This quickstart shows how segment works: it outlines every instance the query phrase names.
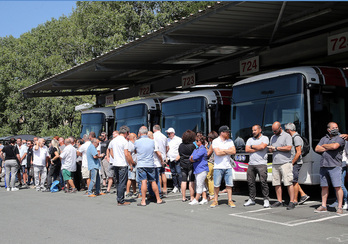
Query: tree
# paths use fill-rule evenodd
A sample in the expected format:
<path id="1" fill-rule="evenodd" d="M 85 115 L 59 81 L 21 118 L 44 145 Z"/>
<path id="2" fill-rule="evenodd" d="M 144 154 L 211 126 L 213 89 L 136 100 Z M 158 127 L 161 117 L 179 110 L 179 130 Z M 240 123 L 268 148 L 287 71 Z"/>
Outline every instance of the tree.
<path id="1" fill-rule="evenodd" d="M 71 135 L 78 136 L 80 128 L 80 113 L 73 110 L 76 105 L 93 101 L 93 96 L 35 98 L 25 99 L 21 93 L 21 89 L 98 56 L 119 46 L 169 23 L 202 9 L 213 2 L 142 2 L 106 2 L 82 1 L 76 3 L 76 8 L 70 16 L 62 16 L 58 20 L 53 18 L 28 32 L 23 34 L 17 39 L 11 36 L 0 38 L 0 136 L 12 134 L 35 134 L 41 136 L 67 136 Z"/>

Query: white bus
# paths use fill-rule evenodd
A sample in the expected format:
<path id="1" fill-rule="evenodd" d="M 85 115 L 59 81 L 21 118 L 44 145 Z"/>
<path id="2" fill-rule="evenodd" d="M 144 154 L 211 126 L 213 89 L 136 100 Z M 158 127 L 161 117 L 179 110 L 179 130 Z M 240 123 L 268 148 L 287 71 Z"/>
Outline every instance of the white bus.
<path id="1" fill-rule="evenodd" d="M 130 128 L 130 132 L 137 134 L 140 127 L 144 125 L 151 131 L 153 126 L 160 123 L 161 107 L 161 101 L 164 98 L 146 98 L 148 99 L 143 99 L 135 101 L 129 102 L 116 106 L 115 113 L 115 127 L 117 131 L 121 126 L 126 125 Z"/>
<path id="2" fill-rule="evenodd" d="M 181 137 L 184 132 L 189 129 L 195 132 L 202 132 L 206 135 L 213 130 L 218 131 L 218 128 L 222 125 L 226 125 L 230 124 L 231 100 L 231 90 L 216 89 L 214 90 L 203 90 L 191 92 L 170 97 L 162 101 L 162 119 L 161 123 L 162 131 L 165 134 L 165 130 L 171 127 L 175 129 L 177 136 Z"/>
<path id="3" fill-rule="evenodd" d="M 233 85 L 231 121 L 231 131 L 234 139 L 239 137 L 245 141 L 252 136 L 251 131 L 251 127 L 256 124 L 261 125 L 264 135 L 270 137 L 273 135 L 271 127 L 274 121 L 279 121 L 284 129 L 285 124 L 291 122 L 295 124 L 298 133 L 302 136 L 307 138 L 311 146 L 311 150 L 304 159 L 304 163 L 301 169 L 298 182 L 310 185 L 319 184 L 319 177 L 320 155 L 314 152 L 315 147 L 319 141 L 326 133 L 326 126 L 328 122 L 333 121 L 338 123 L 341 132 L 347 132 L 348 125 L 347 122 L 348 97 L 347 80 L 348 74 L 347 70 L 337 68 L 323 67 L 298 67 L 271 72 L 246 79 L 238 82 Z M 246 172 L 248 164 L 249 156 L 242 148 L 237 153 L 235 157 L 234 179 L 238 181 L 247 181 Z M 271 170 L 272 155 L 269 153 L 268 162 L 268 180 L 272 181 Z"/>

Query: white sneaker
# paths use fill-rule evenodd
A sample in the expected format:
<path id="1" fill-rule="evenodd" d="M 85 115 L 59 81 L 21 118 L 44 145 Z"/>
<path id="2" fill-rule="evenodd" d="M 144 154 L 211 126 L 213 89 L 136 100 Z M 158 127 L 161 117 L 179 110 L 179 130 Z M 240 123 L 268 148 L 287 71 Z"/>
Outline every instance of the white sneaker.
<path id="1" fill-rule="evenodd" d="M 179 191 L 180 190 L 176 187 L 174 187 L 174 190 L 173 188 L 172 193 L 178 193 Z"/>
<path id="2" fill-rule="evenodd" d="M 245 203 L 244 202 L 244 206 L 248 206 L 255 205 L 255 201 L 254 201 L 250 199 Z"/>
<path id="3" fill-rule="evenodd" d="M 344 202 L 344 204 L 342 208 L 343 210 L 347 210 L 348 208 L 348 203 L 346 202 Z"/>
<path id="4" fill-rule="evenodd" d="M 265 198 L 263 207 L 265 208 L 269 208 L 270 206 L 269 200 L 267 198 L 266 200 Z"/>
<path id="5" fill-rule="evenodd" d="M 188 204 L 190 205 L 197 205 L 200 203 L 195 199 Z"/>
<path id="6" fill-rule="evenodd" d="M 202 199 L 199 203 L 201 205 L 209 203 L 208 202 L 208 200 L 206 199 Z"/>
<path id="7" fill-rule="evenodd" d="M 8 186 L 7 189 L 7 191 L 10 191 L 11 190 Z"/>
<path id="8" fill-rule="evenodd" d="M 18 188 L 15 187 L 11 188 L 11 191 L 18 191 L 20 189 Z"/>

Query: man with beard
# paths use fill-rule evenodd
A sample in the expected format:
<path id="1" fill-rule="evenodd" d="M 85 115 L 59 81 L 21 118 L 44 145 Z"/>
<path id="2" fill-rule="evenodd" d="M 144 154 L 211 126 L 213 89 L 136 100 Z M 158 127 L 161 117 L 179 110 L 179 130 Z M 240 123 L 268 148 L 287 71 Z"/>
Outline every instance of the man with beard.
<path id="1" fill-rule="evenodd" d="M 272 130 L 274 134 L 271 138 L 270 142 L 269 151 L 273 153 L 272 172 L 272 185 L 275 186 L 276 194 L 278 201 L 272 204 L 271 208 L 282 206 L 282 190 L 281 183 L 283 178 L 283 184 L 287 187 L 290 200 L 286 210 L 291 210 L 295 208 L 294 199 L 293 174 L 293 170 L 291 157 L 292 139 L 289 134 L 282 130 L 281 125 L 277 120 L 272 126 Z"/>
<path id="2" fill-rule="evenodd" d="M 249 138 L 246 144 L 245 151 L 250 154 L 249 164 L 247 171 L 247 178 L 249 189 L 249 200 L 243 205 L 246 206 L 255 205 L 256 189 L 256 176 L 258 175 L 260 179 L 262 192 L 264 199 L 264 207 L 267 208 L 269 207 L 269 188 L 267 182 L 267 163 L 268 159 L 267 152 L 267 146 L 269 143 L 269 139 L 262 134 L 262 130 L 260 125 L 254 125 L 252 128 L 253 137 Z"/>
<path id="3" fill-rule="evenodd" d="M 219 137 L 215 139 L 212 143 L 214 154 L 214 160 L 215 158 L 214 167 L 214 200 L 210 207 L 213 208 L 218 206 L 218 196 L 222 178 L 225 180 L 228 198 L 228 206 L 233 208 L 236 207 L 232 199 L 233 176 L 232 171 L 231 159 L 231 155 L 233 155 L 237 152 L 233 142 L 230 138 L 230 130 L 228 126 L 221 126 L 219 129 Z"/>
<path id="4" fill-rule="evenodd" d="M 328 135 L 322 137 L 315 149 L 317 153 L 321 154 L 320 169 L 320 183 L 322 190 L 322 205 L 315 210 L 315 212 L 327 212 L 326 204 L 328 196 L 329 191 L 328 182 L 330 181 L 335 189 L 338 202 L 337 214 L 343 214 L 342 204 L 343 196 L 343 192 L 341 186 L 342 159 L 342 156 L 345 144 L 344 139 L 339 136 L 339 129 L 337 123 L 333 122 L 329 122 L 327 126 Z"/>

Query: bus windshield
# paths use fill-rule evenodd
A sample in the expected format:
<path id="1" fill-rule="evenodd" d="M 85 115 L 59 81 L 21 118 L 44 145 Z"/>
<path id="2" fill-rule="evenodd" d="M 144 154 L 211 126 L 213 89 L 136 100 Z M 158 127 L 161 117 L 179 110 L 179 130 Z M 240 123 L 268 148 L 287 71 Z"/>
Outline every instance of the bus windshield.
<path id="1" fill-rule="evenodd" d="M 130 132 L 134 133 L 138 133 L 140 127 L 144 125 L 147 127 L 147 105 L 143 104 L 136 104 L 138 105 L 133 105 L 125 107 L 117 108 L 116 107 L 115 122 L 116 127 L 115 125 L 116 130 L 119 130 L 121 126 L 126 125 L 130 128 Z"/>
<path id="2" fill-rule="evenodd" d="M 105 124 L 105 114 L 103 113 L 83 113 L 85 114 L 81 114 L 81 127 L 82 125 L 81 134 L 81 139 L 85 133 L 88 135 L 91 131 L 95 132 L 97 136 L 98 135 L 104 130 Z"/>
<path id="3" fill-rule="evenodd" d="M 190 98 L 179 100 L 166 102 L 162 104 L 162 132 L 164 133 L 167 128 L 174 127 L 177 136 L 181 137 L 184 132 L 189 129 L 195 132 L 201 131 L 205 131 L 207 125 L 206 120 L 206 102 L 205 98 L 201 97 L 193 97 L 195 98 Z"/>
<path id="4" fill-rule="evenodd" d="M 233 89 L 232 121 L 231 129 L 234 140 L 239 137 L 245 141 L 252 136 L 251 127 L 256 124 L 262 125 L 263 134 L 269 137 L 273 135 L 272 130 L 272 122 L 279 121 L 284 129 L 285 124 L 291 122 L 295 124 L 298 132 L 302 135 L 306 134 L 305 126 L 303 84 L 304 77 L 300 74 L 294 74 L 248 83 L 243 85 L 235 86 Z"/>

